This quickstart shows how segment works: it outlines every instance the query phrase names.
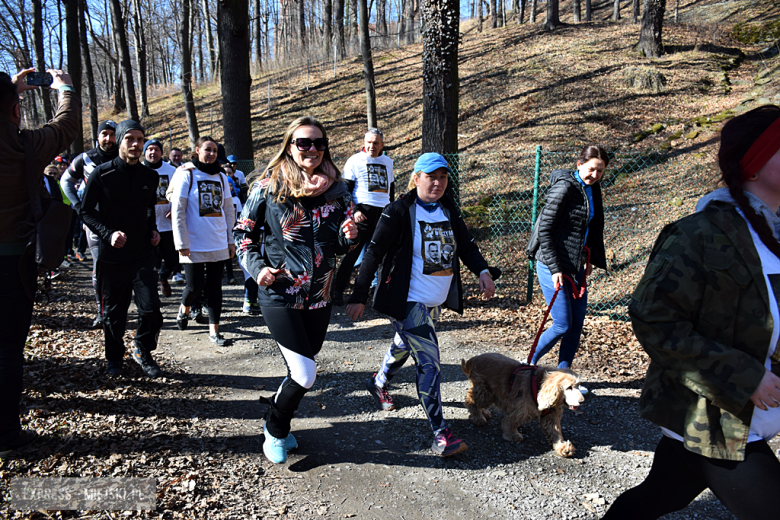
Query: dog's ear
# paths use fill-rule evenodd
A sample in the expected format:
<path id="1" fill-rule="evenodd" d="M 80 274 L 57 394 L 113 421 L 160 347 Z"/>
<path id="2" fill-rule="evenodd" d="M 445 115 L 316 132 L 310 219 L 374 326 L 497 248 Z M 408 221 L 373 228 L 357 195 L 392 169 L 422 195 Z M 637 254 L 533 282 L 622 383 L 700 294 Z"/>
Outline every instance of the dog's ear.
<path id="1" fill-rule="evenodd" d="M 545 371 L 542 375 L 541 387 L 537 397 L 538 407 L 540 411 L 556 407 L 562 403 L 564 398 L 564 391 L 566 380 L 571 376 L 565 372 L 551 371 L 549 372 Z"/>

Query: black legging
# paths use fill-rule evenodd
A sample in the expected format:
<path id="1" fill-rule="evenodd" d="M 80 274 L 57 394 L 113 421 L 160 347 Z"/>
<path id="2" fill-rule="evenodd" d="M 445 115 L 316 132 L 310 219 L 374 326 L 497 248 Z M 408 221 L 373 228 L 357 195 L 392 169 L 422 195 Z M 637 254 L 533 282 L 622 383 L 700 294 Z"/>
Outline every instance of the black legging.
<path id="1" fill-rule="evenodd" d="M 765 441 L 747 443 L 744 461 L 739 462 L 708 458 L 686 450 L 681 442 L 664 436 L 658 444 L 650 473 L 643 483 L 623 493 L 611 506 L 603 520 L 651 520 L 684 508 L 708 487 L 728 510 L 740 520 L 764 520 L 778 517 L 777 494 L 780 489 L 780 462 Z"/>
<path id="2" fill-rule="evenodd" d="M 283 307 L 275 307 L 261 306 L 261 312 L 272 336 L 278 345 L 287 365 L 288 374 L 277 391 L 274 403 L 266 416 L 265 430 L 272 436 L 283 439 L 289 434 L 291 421 L 303 397 L 313 385 L 316 378 L 316 364 L 313 359 L 320 351 L 326 335 L 332 307 L 328 305 L 323 308 L 312 310 L 300 310 Z"/>
<path id="3" fill-rule="evenodd" d="M 185 307 L 191 307 L 205 288 L 209 319 L 209 324 L 219 324 L 221 314 L 222 302 L 222 277 L 223 261 L 199 263 L 182 263 L 186 277 L 186 285 L 182 295 L 182 305 Z"/>

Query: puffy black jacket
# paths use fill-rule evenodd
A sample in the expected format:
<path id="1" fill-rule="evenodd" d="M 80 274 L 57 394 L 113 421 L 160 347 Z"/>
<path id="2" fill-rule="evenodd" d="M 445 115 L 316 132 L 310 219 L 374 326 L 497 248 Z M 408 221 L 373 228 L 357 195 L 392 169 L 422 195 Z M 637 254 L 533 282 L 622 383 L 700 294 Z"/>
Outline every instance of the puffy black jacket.
<path id="1" fill-rule="evenodd" d="M 381 262 L 381 271 L 373 302 L 373 309 L 399 320 L 404 320 L 412 269 L 414 230 L 417 194 L 415 188 L 387 206 L 382 213 L 371 241 L 362 261 L 359 275 L 349 302 L 365 304 L 368 298 L 368 292 L 375 273 Z M 455 238 L 457 255 L 472 272 L 476 275 L 488 268 L 488 264 L 483 257 L 466 226 L 454 202 L 448 193 L 439 200 L 451 223 Z M 463 294 L 460 270 L 460 263 L 456 261 L 453 265 L 453 277 L 448 296 L 444 304 L 449 309 L 462 314 L 463 310 Z"/>
<path id="2" fill-rule="evenodd" d="M 601 189 L 598 183 L 592 186 L 594 214 L 588 231 L 590 209 L 585 187 L 577 180 L 578 170 L 554 170 L 550 177 L 550 185 L 545 204 L 534 227 L 526 252 L 529 258 L 533 258 L 545 264 L 553 274 L 560 272 L 572 276 L 577 274 L 585 261 L 583 254 L 586 230 L 588 230 L 587 244 L 591 253 L 591 264 L 606 270 L 606 262 L 604 242 L 604 216 Z"/>

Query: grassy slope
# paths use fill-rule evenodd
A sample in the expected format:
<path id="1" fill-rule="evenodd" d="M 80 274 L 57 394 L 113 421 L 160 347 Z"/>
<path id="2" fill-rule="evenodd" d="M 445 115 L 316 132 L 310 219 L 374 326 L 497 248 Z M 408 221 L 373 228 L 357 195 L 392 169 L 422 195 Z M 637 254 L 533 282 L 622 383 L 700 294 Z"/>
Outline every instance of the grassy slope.
<path id="1" fill-rule="evenodd" d="M 748 54 L 756 50 L 729 39 L 727 31 L 731 23 L 748 20 L 764 20 L 780 13 L 771 1 L 744 0 L 724 3 L 711 0 L 681 0 L 681 20 L 717 18 L 725 20 L 721 26 L 666 23 L 663 39 L 672 52 L 657 60 L 641 59 L 633 50 L 640 28 L 626 19 L 617 24 L 606 21 L 611 15 L 611 2 L 595 2 L 594 23 L 567 25 L 549 34 L 540 30 L 545 14 L 539 13 L 536 25 L 509 23 L 508 27 L 477 32 L 473 21 L 462 24 L 464 36 L 460 52 L 460 150 L 464 152 L 528 150 L 538 143 L 549 149 L 572 148 L 593 141 L 624 149 L 654 147 L 684 125 L 674 122 L 664 131 L 634 145 L 633 135 L 659 122 L 711 115 L 733 107 L 753 88 L 753 78 L 761 65 L 760 60 L 745 60 L 738 68 L 729 72 L 732 88 L 728 95 L 719 87 L 720 67 L 717 55 L 693 50 L 696 43 L 713 42 L 722 46 L 740 47 Z M 356 57 L 339 63 L 338 74 L 334 80 L 332 63 L 312 66 L 307 94 L 305 68 L 265 74 L 254 79 L 251 108 L 256 159 L 268 159 L 277 148 L 286 125 L 297 116 L 308 113 L 319 117 L 329 130 L 335 156 L 348 156 L 359 148 L 365 126 L 365 99 L 361 59 Z M 387 146 L 393 155 L 419 153 L 421 118 L 421 44 L 374 52 L 379 122 L 387 134 Z M 145 122 L 151 133 L 186 149 L 188 142 L 181 93 L 175 91 L 151 99 L 151 118 Z M 201 133 L 208 134 L 213 113 L 213 138 L 223 139 L 219 84 L 198 85 L 195 94 Z M 658 95 L 637 93 L 620 85 L 624 68 L 637 65 L 653 66 L 667 78 L 666 92 Z M 694 142 L 681 140 L 674 145 L 698 147 L 712 141 L 713 133 L 701 132 Z M 571 22 L 570 1 L 561 3 L 561 21 Z M 267 109 L 267 80 L 271 77 L 272 103 L 270 114 Z M 629 8 L 624 7 L 623 16 L 629 15 Z"/>

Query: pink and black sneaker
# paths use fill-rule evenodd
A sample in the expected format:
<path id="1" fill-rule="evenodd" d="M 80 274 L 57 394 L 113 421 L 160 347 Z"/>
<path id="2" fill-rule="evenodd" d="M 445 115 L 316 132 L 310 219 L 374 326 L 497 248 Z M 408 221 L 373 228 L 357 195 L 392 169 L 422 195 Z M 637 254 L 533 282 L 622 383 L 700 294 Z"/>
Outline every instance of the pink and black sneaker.
<path id="1" fill-rule="evenodd" d="M 432 451 L 437 454 L 445 457 L 460 453 L 468 449 L 467 444 L 453 435 L 448 428 L 443 430 L 435 436 L 432 446 Z"/>
<path id="2" fill-rule="evenodd" d="M 380 387 L 375 384 L 376 372 L 366 380 L 365 386 L 368 392 L 374 397 L 377 407 L 381 410 L 387 411 L 395 409 L 392 398 L 386 388 Z"/>

